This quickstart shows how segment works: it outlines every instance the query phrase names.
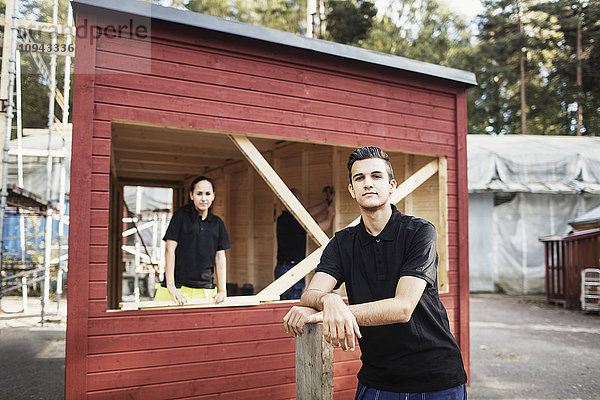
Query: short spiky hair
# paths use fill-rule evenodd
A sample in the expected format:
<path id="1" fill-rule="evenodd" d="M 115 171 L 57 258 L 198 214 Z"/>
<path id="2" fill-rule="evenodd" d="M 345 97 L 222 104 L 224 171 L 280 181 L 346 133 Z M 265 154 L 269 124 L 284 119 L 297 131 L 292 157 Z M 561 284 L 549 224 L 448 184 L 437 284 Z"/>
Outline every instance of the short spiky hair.
<path id="1" fill-rule="evenodd" d="M 347 165 L 349 173 L 350 182 L 352 182 L 351 170 L 353 165 L 356 161 L 374 158 L 378 158 L 383 160 L 386 162 L 386 166 L 390 182 L 394 178 L 392 166 L 388 156 L 382 149 L 378 147 L 368 146 L 364 146 L 353 151 L 349 158 L 349 160 Z"/>

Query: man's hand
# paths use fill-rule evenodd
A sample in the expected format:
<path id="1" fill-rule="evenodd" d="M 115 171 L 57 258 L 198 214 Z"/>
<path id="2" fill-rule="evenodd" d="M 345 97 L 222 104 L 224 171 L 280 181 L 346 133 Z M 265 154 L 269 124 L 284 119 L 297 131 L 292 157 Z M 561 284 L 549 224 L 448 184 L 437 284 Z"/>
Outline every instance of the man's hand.
<path id="1" fill-rule="evenodd" d="M 224 302 L 227 296 L 226 292 L 218 292 L 214 298 L 215 305 L 216 304 L 218 304 Z"/>
<path id="2" fill-rule="evenodd" d="M 168 286 L 167 284 L 167 288 L 174 300 L 178 305 L 183 305 L 187 303 L 188 299 L 184 296 L 182 292 L 174 286 Z"/>
<path id="3" fill-rule="evenodd" d="M 356 318 L 338 294 L 330 293 L 322 297 L 323 307 L 322 317 L 323 323 L 323 334 L 326 341 L 336 347 L 340 347 L 345 351 L 349 349 L 354 351 L 357 338 L 362 337 L 360 331 Z M 317 322 L 310 319 L 306 322 Z"/>
<path id="4" fill-rule="evenodd" d="M 284 328 L 287 333 L 291 333 L 295 336 L 301 336 L 303 333 L 303 328 L 304 324 L 308 322 L 308 318 L 320 314 L 322 319 L 322 313 L 312 308 L 308 307 L 298 306 L 293 306 L 283 318 L 283 324 Z M 317 321 L 311 321 L 314 322 L 319 322 Z"/>

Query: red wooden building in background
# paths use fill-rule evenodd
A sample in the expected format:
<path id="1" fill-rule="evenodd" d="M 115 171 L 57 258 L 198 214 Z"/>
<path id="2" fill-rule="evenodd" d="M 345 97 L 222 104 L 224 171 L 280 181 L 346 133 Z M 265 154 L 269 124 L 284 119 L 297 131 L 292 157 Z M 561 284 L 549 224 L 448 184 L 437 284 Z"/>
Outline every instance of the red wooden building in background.
<path id="1" fill-rule="evenodd" d="M 74 90 L 66 373 L 66 399 L 165 398 L 291 399 L 295 397 L 294 339 L 283 332 L 281 319 L 293 303 L 271 301 L 291 279 L 271 283 L 275 256 L 274 221 L 284 202 L 304 224 L 316 242 L 308 250 L 316 250 L 297 273 L 303 275 L 313 268 L 325 236 L 308 221 L 287 187 L 300 187 L 308 203 L 320 199 L 322 186 L 332 184 L 336 187 L 334 230 L 341 229 L 359 215 L 357 207 L 347 194 L 346 159 L 354 147 L 377 145 L 389 152 L 400 187 L 396 201 L 402 211 L 432 220 L 438 230 L 440 291 L 468 370 L 469 344 L 466 136 L 466 89 L 476 82 L 471 73 L 193 13 L 130 0 L 74 0 L 77 30 Z M 174 188 L 174 205 L 182 205 L 190 178 L 200 174 L 210 175 L 216 183 L 215 213 L 223 218 L 231 237 L 232 247 L 228 252 L 228 282 L 252 284 L 258 293 L 244 305 L 178 307 L 126 310 L 121 307 L 123 185 L 142 185 Z M 335 351 L 334 384 L 335 399 L 353 399 L 359 354 Z"/>

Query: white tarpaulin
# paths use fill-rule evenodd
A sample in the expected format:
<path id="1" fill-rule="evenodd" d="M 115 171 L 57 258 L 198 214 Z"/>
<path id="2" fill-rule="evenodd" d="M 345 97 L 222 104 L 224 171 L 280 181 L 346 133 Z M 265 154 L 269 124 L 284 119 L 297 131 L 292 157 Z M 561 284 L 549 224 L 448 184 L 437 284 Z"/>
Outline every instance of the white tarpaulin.
<path id="1" fill-rule="evenodd" d="M 23 179 L 23 188 L 45 199 L 47 180 L 47 171 L 48 139 L 47 130 L 29 130 L 41 133 L 23 137 L 21 143 L 21 150 L 19 148 L 17 139 L 11 140 L 9 144 L 8 175 L 7 184 L 18 184 L 18 153 L 21 152 L 23 163 L 22 167 Z M 60 189 L 60 181 L 61 169 L 60 160 L 64 158 L 65 176 L 65 194 L 70 194 L 70 160 L 71 138 L 69 133 L 57 132 L 52 136 L 51 147 L 51 155 L 53 159 L 51 181 L 51 201 L 58 201 Z"/>
<path id="2" fill-rule="evenodd" d="M 468 168 L 470 199 L 469 212 L 470 280 L 472 290 L 500 290 L 510 294 L 543 293 L 545 268 L 544 248 L 538 239 L 542 236 L 567 233 L 570 229 L 569 221 L 600 205 L 600 138 L 583 137 L 526 136 L 522 135 L 502 136 L 468 135 Z"/>
<path id="3" fill-rule="evenodd" d="M 470 192 L 490 190 L 516 192 L 563 192 L 567 191 L 578 192 L 583 191 L 600 194 L 600 137 L 529 136 L 525 135 L 495 136 L 483 135 L 468 135 L 468 182 Z"/>
<path id="4" fill-rule="evenodd" d="M 497 248 L 494 254 L 494 261 L 495 270 L 494 277 L 496 286 L 505 293 L 513 294 L 544 293 L 545 265 L 544 246 L 537 238 L 553 234 L 567 234 L 570 230 L 568 221 L 584 213 L 588 210 L 600 205 L 600 196 L 596 195 L 568 194 L 547 194 L 519 193 L 513 200 L 494 207 L 494 238 Z"/>

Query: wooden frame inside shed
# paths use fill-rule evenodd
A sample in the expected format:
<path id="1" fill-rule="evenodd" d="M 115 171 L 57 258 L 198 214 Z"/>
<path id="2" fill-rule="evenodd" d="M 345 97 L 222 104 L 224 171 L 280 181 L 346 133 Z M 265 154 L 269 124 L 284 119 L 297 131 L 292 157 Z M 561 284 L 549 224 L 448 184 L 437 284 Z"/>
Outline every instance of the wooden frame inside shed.
<path id="1" fill-rule="evenodd" d="M 210 176 L 215 182 L 218 194 L 212 211 L 223 219 L 230 233 L 232 246 L 228 253 L 228 282 L 253 284 L 258 293 L 245 299 L 237 297 L 230 302 L 237 304 L 255 304 L 260 301 L 278 300 L 280 295 L 300 279 L 313 271 L 324 248 L 333 232 L 358 222 L 358 207 L 347 191 L 348 179 L 346 164 L 352 148 L 234 134 L 202 132 L 175 128 L 142 125 L 121 121 L 112 123 L 111 178 L 111 204 L 110 215 L 112 238 L 109 250 L 110 257 L 108 294 L 110 307 L 128 309 L 166 307 L 177 307 L 173 302 L 144 302 L 119 304 L 122 268 L 120 227 L 123 213 L 123 185 L 140 185 L 173 187 L 175 204 L 183 205 L 187 200 L 187 188 L 193 177 L 201 174 Z M 441 293 L 448 292 L 447 166 L 445 157 L 408 154 L 390 151 L 390 158 L 399 186 L 390 199 L 403 212 L 430 220 L 436 227 L 438 234 L 438 286 Z M 283 207 L 287 208 L 305 228 L 313 241 L 308 246 L 307 258 L 273 283 L 273 270 L 276 259 L 275 220 Z M 321 187 L 333 185 L 337 194 L 334 199 L 336 214 L 332 228 L 329 233 L 324 233 L 289 189 L 294 186 L 306 194 L 308 202 L 322 200 Z M 206 301 L 196 301 L 195 305 L 206 306 Z"/>

